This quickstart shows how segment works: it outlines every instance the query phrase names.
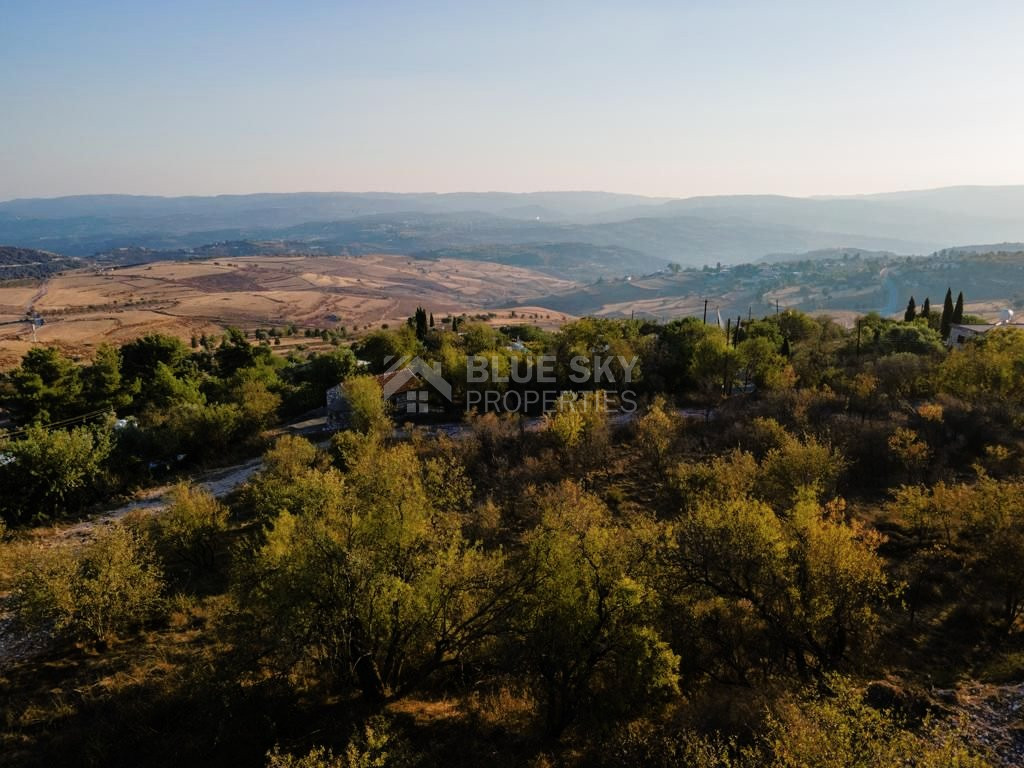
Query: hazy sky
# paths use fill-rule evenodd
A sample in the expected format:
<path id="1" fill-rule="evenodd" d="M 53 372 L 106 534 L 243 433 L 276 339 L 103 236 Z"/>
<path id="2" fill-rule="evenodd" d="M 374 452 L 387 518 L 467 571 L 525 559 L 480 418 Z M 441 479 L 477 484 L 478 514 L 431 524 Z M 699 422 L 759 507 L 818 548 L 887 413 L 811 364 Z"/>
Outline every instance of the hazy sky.
<path id="1" fill-rule="evenodd" d="M 0 198 L 103 192 L 182 194 L 301 190 L 408 191 L 595 189 L 676 196 L 733 192 L 850 193 L 964 184 L 1024 184 L 1024 2 L 887 0 L 606 2 L 601 0 L 530 2 L 219 2 L 215 0 L 0 0 Z"/>

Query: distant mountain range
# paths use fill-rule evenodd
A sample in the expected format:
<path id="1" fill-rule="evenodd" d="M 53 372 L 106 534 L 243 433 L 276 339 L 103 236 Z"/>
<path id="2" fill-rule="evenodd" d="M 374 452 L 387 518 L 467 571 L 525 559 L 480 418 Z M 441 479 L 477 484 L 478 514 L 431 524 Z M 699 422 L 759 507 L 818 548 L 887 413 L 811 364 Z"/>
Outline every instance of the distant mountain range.
<path id="1" fill-rule="evenodd" d="M 127 248 L 204 257 L 194 249 L 222 242 L 287 241 L 290 252 L 306 248 L 321 253 L 385 252 L 445 255 L 535 265 L 578 279 L 589 279 L 588 269 L 607 274 L 639 273 L 674 261 L 684 266 L 752 261 L 768 255 L 842 249 L 921 255 L 968 242 L 1024 241 L 1024 186 L 960 187 L 861 196 L 800 198 L 768 195 L 741 195 L 668 199 L 594 192 L 482 193 L 430 194 L 344 193 L 263 194 L 173 198 L 113 195 L 14 200 L 0 203 L 0 243 L 86 257 Z"/>

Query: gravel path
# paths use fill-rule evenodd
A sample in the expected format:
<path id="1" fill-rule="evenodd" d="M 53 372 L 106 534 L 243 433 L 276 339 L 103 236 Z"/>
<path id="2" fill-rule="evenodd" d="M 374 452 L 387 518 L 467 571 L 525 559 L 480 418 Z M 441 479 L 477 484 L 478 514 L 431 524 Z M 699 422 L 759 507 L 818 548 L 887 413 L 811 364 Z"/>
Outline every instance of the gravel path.
<path id="1" fill-rule="evenodd" d="M 108 525 L 121 519 L 131 512 L 139 510 L 149 512 L 159 511 L 167 506 L 167 495 L 173 487 L 171 484 L 145 490 L 134 500 L 126 504 L 66 527 L 56 529 L 57 540 L 75 540 L 84 541 L 94 535 L 99 526 Z M 217 497 L 223 497 L 242 485 L 262 467 L 262 458 L 257 458 L 235 466 L 213 470 L 191 478 L 191 481 L 195 486 L 205 488 Z"/>
<path id="2" fill-rule="evenodd" d="M 144 491 L 134 500 L 117 508 L 100 513 L 86 520 L 53 529 L 53 534 L 47 536 L 47 542 L 56 545 L 79 545 L 91 539 L 101 527 L 110 525 L 132 512 L 140 510 L 149 513 L 155 513 L 167 506 L 167 495 L 173 486 L 165 485 Z M 14 619 L 6 605 L 6 595 L 0 594 L 0 670 L 29 658 L 46 648 L 47 638 L 40 634 L 19 632 L 14 625 Z M 204 473 L 191 479 L 196 486 L 207 488 L 214 496 L 222 497 L 239 487 L 262 467 L 262 459 L 257 458 L 241 464 Z"/>

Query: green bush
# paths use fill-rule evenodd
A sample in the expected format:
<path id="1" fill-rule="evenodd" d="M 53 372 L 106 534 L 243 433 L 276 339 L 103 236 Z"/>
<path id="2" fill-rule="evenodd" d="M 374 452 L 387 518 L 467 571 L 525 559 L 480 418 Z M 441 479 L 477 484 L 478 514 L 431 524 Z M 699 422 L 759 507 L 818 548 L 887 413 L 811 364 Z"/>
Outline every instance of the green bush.
<path id="1" fill-rule="evenodd" d="M 194 566 L 207 567 L 213 565 L 218 548 L 218 536 L 227 528 L 228 510 L 207 490 L 182 483 L 173 489 L 170 495 L 171 504 L 155 519 L 154 530 L 159 547 L 170 556 Z"/>
<path id="2" fill-rule="evenodd" d="M 92 644 L 102 644 L 148 619 L 159 606 L 163 582 L 153 551 L 144 537 L 127 526 L 115 525 L 99 533 L 96 538 L 76 552 L 68 545 L 48 549 L 38 548 L 25 560 L 15 578 L 13 598 L 17 616 L 23 625 L 38 630 L 51 630 L 57 634 Z"/>
<path id="3" fill-rule="evenodd" d="M 14 523 L 53 519 L 78 510 L 94 499 L 103 477 L 103 463 L 111 451 L 110 432 L 83 426 L 70 430 L 46 430 L 40 427 L 30 428 L 21 440 L 8 442 L 1 450 L 11 458 L 0 466 L 0 517 Z"/>

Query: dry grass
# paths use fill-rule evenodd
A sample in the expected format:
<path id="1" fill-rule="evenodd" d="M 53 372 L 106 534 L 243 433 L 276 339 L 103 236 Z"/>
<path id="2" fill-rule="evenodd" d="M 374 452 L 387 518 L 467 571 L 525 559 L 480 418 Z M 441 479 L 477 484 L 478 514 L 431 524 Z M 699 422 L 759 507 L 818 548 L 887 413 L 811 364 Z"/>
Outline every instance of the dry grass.
<path id="1" fill-rule="evenodd" d="M 228 324 L 250 329 L 290 324 L 318 328 L 340 325 L 359 330 L 404 322 L 420 304 L 436 315 L 477 313 L 490 307 L 508 306 L 529 297 L 570 289 L 574 284 L 532 270 L 496 264 L 457 260 L 420 261 L 390 254 L 358 257 L 252 257 L 210 262 L 160 262 L 148 265 L 104 270 L 80 270 L 53 277 L 39 286 L 0 287 L 0 321 L 18 321 L 30 310 L 41 314 L 47 323 L 36 331 L 40 343 L 58 345 L 70 353 L 87 356 L 99 342 L 122 343 L 152 331 L 188 339 L 193 335 L 220 333 Z M 12 366 L 32 346 L 30 325 L 18 322 L 0 326 L 0 367 Z M 519 320 L 555 328 L 569 317 L 541 307 L 530 307 L 519 311 L 539 315 L 536 320 Z M 497 310 L 497 323 L 511 320 L 511 310 Z M 310 341 L 299 337 L 292 345 Z"/>

